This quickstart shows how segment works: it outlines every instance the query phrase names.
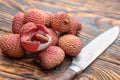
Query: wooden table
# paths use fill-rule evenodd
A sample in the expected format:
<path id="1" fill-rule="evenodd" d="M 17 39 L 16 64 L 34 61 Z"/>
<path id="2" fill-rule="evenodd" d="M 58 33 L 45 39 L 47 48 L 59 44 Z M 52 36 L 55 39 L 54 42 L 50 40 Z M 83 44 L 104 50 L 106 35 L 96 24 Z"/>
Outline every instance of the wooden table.
<path id="1" fill-rule="evenodd" d="M 90 41 L 101 33 L 110 28 L 114 26 L 119 25 L 120 27 L 120 1 L 118 0 L 0 0 L 0 35 L 8 33 L 11 33 L 11 24 L 13 17 L 16 13 L 20 11 L 23 12 L 28 9 L 33 8 L 38 8 L 49 11 L 54 13 L 58 11 L 62 11 L 66 12 L 70 15 L 78 19 L 82 23 L 83 27 L 83 28 L 80 34 L 79 35 L 83 42 L 83 46 L 84 46 L 90 42 Z M 32 62 L 28 62 L 31 60 L 14 60 L 7 58 L 1 54 L 0 59 L 0 80 L 49 80 L 55 77 L 63 72 L 67 69 L 71 62 L 71 60 L 70 58 L 66 58 L 62 64 L 55 68 L 47 71 L 43 70 L 36 65 Z M 84 78 L 84 80 L 120 80 L 120 34 L 119 36 L 115 42 L 92 64 L 81 74 L 74 80 L 79 80 L 82 78 Z"/>

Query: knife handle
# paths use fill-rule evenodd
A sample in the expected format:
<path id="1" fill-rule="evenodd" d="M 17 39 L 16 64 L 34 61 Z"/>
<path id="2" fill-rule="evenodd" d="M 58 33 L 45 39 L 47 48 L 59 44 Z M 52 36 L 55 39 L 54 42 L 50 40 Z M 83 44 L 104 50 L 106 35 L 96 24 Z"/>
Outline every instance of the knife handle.
<path id="1" fill-rule="evenodd" d="M 77 75 L 77 73 L 71 69 L 69 67 L 67 70 L 58 77 L 53 80 L 73 80 Z"/>

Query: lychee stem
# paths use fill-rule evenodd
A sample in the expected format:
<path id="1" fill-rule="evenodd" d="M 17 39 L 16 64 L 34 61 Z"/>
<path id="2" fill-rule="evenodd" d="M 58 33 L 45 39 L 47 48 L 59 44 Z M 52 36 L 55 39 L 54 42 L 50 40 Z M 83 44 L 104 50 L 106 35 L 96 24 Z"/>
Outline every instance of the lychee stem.
<path id="1" fill-rule="evenodd" d="M 68 19 L 64 19 L 64 24 L 68 24 L 69 22 L 69 20 Z"/>
<path id="2" fill-rule="evenodd" d="M 48 38 L 45 36 L 41 34 L 36 33 L 34 36 L 34 38 L 38 40 L 42 43 L 44 43 L 48 42 Z"/>

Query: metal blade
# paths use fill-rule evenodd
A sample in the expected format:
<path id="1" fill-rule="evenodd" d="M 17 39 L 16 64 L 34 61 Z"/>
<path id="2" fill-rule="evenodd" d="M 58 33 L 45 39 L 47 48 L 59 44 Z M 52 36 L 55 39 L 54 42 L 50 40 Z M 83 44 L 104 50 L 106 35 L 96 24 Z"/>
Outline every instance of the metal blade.
<path id="1" fill-rule="evenodd" d="M 85 46 L 79 54 L 74 58 L 72 63 L 70 67 L 72 69 L 77 72 L 80 72 L 80 70 L 83 70 L 93 62 L 106 48 L 110 46 L 110 44 L 112 44 L 115 40 L 119 34 L 119 27 L 117 26 L 113 28 L 107 31 L 106 31 L 92 41 L 86 46 Z"/>

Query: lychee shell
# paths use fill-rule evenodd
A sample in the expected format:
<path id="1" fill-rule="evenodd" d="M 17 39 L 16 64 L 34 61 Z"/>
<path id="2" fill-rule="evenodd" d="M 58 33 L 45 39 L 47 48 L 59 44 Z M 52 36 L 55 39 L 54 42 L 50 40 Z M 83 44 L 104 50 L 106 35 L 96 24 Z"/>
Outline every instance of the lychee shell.
<path id="1" fill-rule="evenodd" d="M 35 28 L 26 33 L 21 36 L 21 43 L 23 47 L 26 51 L 33 52 L 41 51 L 48 47 L 49 46 L 51 41 L 52 41 L 52 39 L 50 35 L 48 35 L 48 30 L 45 26 L 38 24 L 40 25 L 36 25 L 37 28 Z M 35 37 L 35 35 L 36 33 L 41 34 L 46 37 L 45 38 L 47 38 L 49 40 L 47 42 L 43 43 L 41 42 L 43 41 L 40 41 L 44 39 L 44 37 L 37 37 L 39 36 Z"/>
<path id="2" fill-rule="evenodd" d="M 58 37 L 54 30 L 49 28 L 48 29 L 48 33 L 52 38 L 52 40 L 50 44 L 51 46 L 55 46 L 56 45 L 58 41 Z"/>
<path id="3" fill-rule="evenodd" d="M 79 38 L 76 36 L 69 34 L 67 35 L 65 35 L 61 37 L 60 38 L 58 42 L 59 46 L 60 47 L 64 50 L 67 55 L 72 56 L 77 56 L 75 55 L 79 54 L 79 52 L 80 52 L 82 47 L 82 43 L 80 39 L 81 38 Z"/>
<path id="4" fill-rule="evenodd" d="M 24 54 L 20 44 L 20 35 L 18 34 L 7 34 L 0 37 L 0 48 L 1 48 L 3 53 L 11 57 L 13 57 L 18 58 L 23 57 Z"/>
<path id="5" fill-rule="evenodd" d="M 25 14 L 25 23 L 30 22 L 32 22 L 36 24 L 40 24 L 44 25 L 48 24 L 49 15 L 47 14 L 45 13 L 47 12 L 37 9 L 30 9 L 26 11 Z"/>
<path id="6" fill-rule="evenodd" d="M 82 28 L 82 27 L 81 23 L 77 20 L 73 18 L 71 18 L 71 23 L 70 30 L 66 33 L 70 34 L 77 35 Z"/>
<path id="7" fill-rule="evenodd" d="M 61 63 L 64 59 L 65 55 L 64 51 L 59 47 L 55 46 L 51 46 L 49 47 L 44 51 L 39 53 L 39 60 L 40 66 L 44 69 L 49 69 L 53 68 L 58 65 L 61 64 Z"/>
<path id="8" fill-rule="evenodd" d="M 46 11 L 45 12 L 46 16 L 45 19 L 46 17 L 45 21 L 46 19 L 46 24 L 45 25 L 46 27 L 50 27 L 50 21 L 53 15 L 53 13 Z"/>
<path id="9" fill-rule="evenodd" d="M 59 32 L 66 32 L 70 29 L 71 21 L 70 23 L 70 18 L 67 13 L 63 12 L 59 12 L 55 13 L 52 17 L 52 18 L 50 22 L 51 27 L 55 30 Z"/>
<path id="10" fill-rule="evenodd" d="M 16 34 L 20 33 L 20 28 L 23 26 L 24 22 L 24 13 L 20 12 L 16 14 L 13 19 L 12 25 L 12 29 L 13 33 L 18 33 Z"/>
<path id="11" fill-rule="evenodd" d="M 20 34 L 23 34 L 35 28 L 37 28 L 35 24 L 33 22 L 29 22 L 25 24 L 24 24 L 20 30 Z"/>

